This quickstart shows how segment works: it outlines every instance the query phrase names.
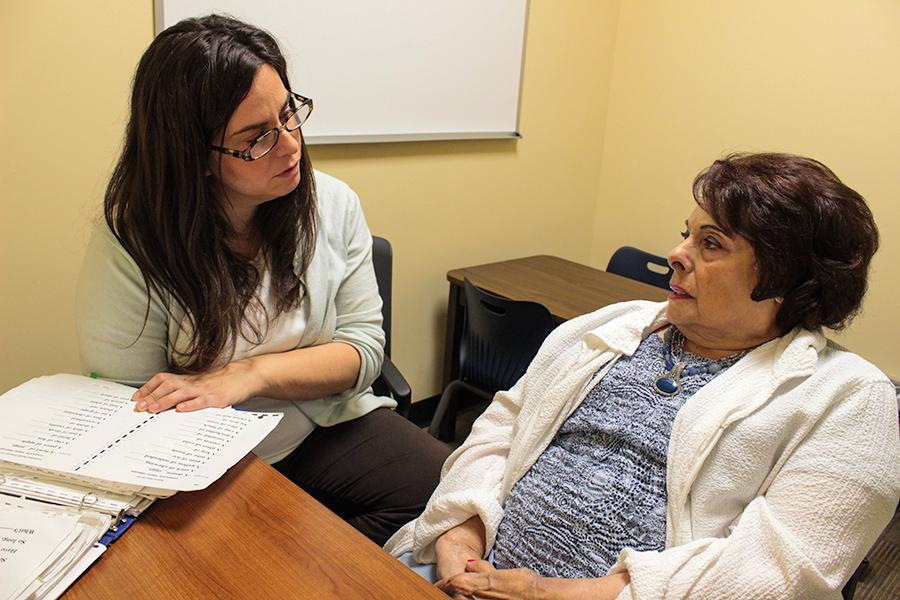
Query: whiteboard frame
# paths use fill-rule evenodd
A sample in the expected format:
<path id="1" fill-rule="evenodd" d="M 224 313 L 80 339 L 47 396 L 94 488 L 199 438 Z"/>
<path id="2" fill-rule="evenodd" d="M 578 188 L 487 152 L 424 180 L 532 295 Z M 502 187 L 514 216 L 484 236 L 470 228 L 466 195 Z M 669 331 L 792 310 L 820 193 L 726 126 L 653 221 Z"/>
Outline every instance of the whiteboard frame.
<path id="1" fill-rule="evenodd" d="M 518 140 L 524 137 L 521 131 L 521 111 L 527 37 L 531 0 L 525 0 L 522 52 L 519 62 L 520 68 L 516 109 L 515 131 L 446 132 L 427 132 L 388 134 L 344 134 L 338 135 L 304 134 L 304 142 L 309 145 L 333 145 L 363 143 L 426 142 L 431 141 L 478 140 Z M 154 8 L 154 37 L 162 32 L 165 19 L 165 0 L 153 0 Z"/>

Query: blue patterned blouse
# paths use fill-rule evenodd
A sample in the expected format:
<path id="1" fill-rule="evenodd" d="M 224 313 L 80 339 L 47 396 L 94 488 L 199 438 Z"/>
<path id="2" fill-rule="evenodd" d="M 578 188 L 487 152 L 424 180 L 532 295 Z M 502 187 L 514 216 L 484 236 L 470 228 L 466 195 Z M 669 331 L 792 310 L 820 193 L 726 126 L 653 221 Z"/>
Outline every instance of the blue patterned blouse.
<path id="1" fill-rule="evenodd" d="M 494 562 L 500 568 L 529 567 L 544 576 L 572 578 L 604 576 L 622 549 L 657 550 L 664 549 L 666 518 L 666 457 L 673 420 L 683 403 L 716 375 L 704 373 L 681 377 L 682 389 L 669 398 L 654 390 L 654 378 L 667 371 L 662 351 L 663 343 L 657 334 L 644 339 L 632 357 L 623 356 L 588 394 L 577 410 L 568 418 L 531 469 L 512 487 L 494 547 Z M 681 360 L 690 365 L 713 362 L 685 352 Z"/>

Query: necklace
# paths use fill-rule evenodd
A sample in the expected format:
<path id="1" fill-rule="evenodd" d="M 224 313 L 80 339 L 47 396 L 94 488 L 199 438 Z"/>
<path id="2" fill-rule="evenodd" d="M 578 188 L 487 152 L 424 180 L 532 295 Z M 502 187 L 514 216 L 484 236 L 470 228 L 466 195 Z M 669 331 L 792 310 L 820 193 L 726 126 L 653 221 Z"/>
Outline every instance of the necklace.
<path id="1" fill-rule="evenodd" d="M 671 396 L 681 390 L 681 378 L 703 373 L 715 374 L 731 366 L 746 354 L 749 350 L 744 350 L 716 361 L 698 365 L 687 365 L 681 361 L 681 355 L 683 350 L 684 336 L 673 324 L 665 333 L 662 352 L 664 357 L 667 371 L 655 378 L 654 382 L 654 389 L 663 396 Z"/>

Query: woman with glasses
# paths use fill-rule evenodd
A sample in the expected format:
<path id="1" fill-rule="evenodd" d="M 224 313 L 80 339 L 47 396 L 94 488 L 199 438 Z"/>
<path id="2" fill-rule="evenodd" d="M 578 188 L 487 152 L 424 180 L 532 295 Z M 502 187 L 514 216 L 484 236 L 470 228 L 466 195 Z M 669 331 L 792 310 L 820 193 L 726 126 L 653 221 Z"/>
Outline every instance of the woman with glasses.
<path id="1" fill-rule="evenodd" d="M 381 306 L 371 260 L 372 239 L 356 195 L 342 182 L 312 169 L 301 131 L 314 103 L 291 90 L 284 57 L 270 34 L 231 18 L 216 15 L 182 21 L 161 33 L 144 53 L 136 72 L 123 151 L 109 183 L 104 200 L 105 220 L 89 244 L 79 284 L 77 325 L 83 371 L 139 387 L 134 396 L 136 410 L 152 412 L 238 405 L 246 410 L 283 412 L 285 417 L 254 451 L 377 543 L 383 543 L 397 528 L 420 513 L 436 483 L 447 448 L 392 411 L 394 400 L 373 395 L 370 386 L 382 369 L 384 334 L 381 328 Z"/>

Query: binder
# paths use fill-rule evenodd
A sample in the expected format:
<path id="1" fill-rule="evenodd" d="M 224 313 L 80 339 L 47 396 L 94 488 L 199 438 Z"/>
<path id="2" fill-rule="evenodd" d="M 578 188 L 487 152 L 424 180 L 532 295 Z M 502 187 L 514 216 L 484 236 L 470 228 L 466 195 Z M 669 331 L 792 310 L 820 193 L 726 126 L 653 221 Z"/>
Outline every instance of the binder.
<path id="1" fill-rule="evenodd" d="M 33 379 L 0 396 L 0 598 L 56 598 L 79 574 L 115 542 L 154 501 L 182 491 L 203 489 L 214 482 L 272 431 L 282 417 L 281 413 L 264 413 L 212 408 L 189 412 L 135 413 L 131 398 L 134 388 L 96 378 L 62 374 Z"/>

